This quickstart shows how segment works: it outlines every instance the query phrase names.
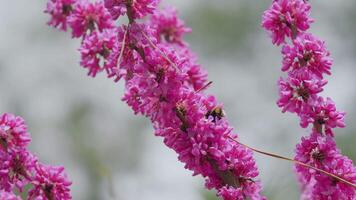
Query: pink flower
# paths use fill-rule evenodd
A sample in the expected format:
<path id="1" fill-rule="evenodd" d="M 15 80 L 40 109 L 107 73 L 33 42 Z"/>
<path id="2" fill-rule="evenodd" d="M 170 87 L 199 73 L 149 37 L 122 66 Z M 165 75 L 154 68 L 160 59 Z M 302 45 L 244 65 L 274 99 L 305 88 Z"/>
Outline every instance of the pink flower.
<path id="1" fill-rule="evenodd" d="M 333 135 L 333 133 L 332 129 L 337 127 L 341 128 L 345 127 L 345 120 L 344 122 L 345 113 L 343 112 L 337 111 L 336 108 L 335 103 L 329 98 L 325 99 L 321 97 L 319 97 L 315 102 L 315 104 L 312 109 L 309 110 L 304 112 L 300 115 L 301 120 L 300 125 L 304 128 L 308 126 L 309 124 L 313 124 L 314 126 L 315 131 L 318 132 L 322 134 Z"/>
<path id="2" fill-rule="evenodd" d="M 99 1 L 94 3 L 89 2 L 85 1 L 80 1 L 75 8 L 69 18 L 68 22 L 72 29 L 72 37 L 80 37 L 87 34 L 87 31 L 93 32 L 95 30 L 101 32 L 105 29 L 109 29 L 113 28 L 113 22 L 110 14 L 105 8 L 102 2 Z"/>
<path id="3" fill-rule="evenodd" d="M 287 45 L 284 46 L 282 51 L 283 57 L 283 64 L 282 71 L 293 70 L 295 73 L 314 74 L 321 79 L 323 78 L 323 74 L 331 75 L 330 68 L 331 70 L 332 61 L 329 51 L 326 49 L 325 42 L 318 39 L 310 34 L 301 34 L 297 39 L 293 41 L 293 46 Z"/>
<path id="4" fill-rule="evenodd" d="M 28 151 L 27 147 L 30 141 L 29 135 L 27 132 L 27 127 L 24 121 L 21 117 L 17 117 L 11 114 L 5 113 L 0 116 L 0 189 L 1 187 L 0 196 L 0 200 L 16 200 L 17 197 L 3 191 L 9 192 L 16 191 L 21 193 L 25 186 L 34 186 L 29 193 L 30 195 L 27 199 L 60 200 L 67 200 L 71 199 L 68 188 L 66 189 L 70 184 L 65 178 L 62 168 L 46 167 L 38 163 L 37 157 Z M 43 191 L 41 194 L 40 189 L 41 187 Z"/>
<path id="5" fill-rule="evenodd" d="M 124 100 L 131 106 L 135 105 L 134 109 L 135 113 L 140 113 L 147 116 L 151 116 L 153 118 L 161 107 L 160 105 L 165 103 L 168 99 L 177 98 L 177 91 L 188 76 L 179 75 L 174 67 L 157 51 L 147 51 L 142 51 L 144 54 L 145 62 L 140 58 L 134 63 L 132 65 L 128 65 L 129 74 L 130 76 L 126 83 L 126 90 Z M 177 68 L 182 68 L 183 63 L 181 61 L 171 50 L 160 46 L 161 51 L 165 53 L 177 66 Z"/>
<path id="6" fill-rule="evenodd" d="M 316 79 L 312 76 L 306 74 L 299 76 L 295 76 L 291 73 L 288 78 L 285 80 L 281 77 L 278 83 L 279 87 L 279 95 L 280 97 L 276 104 L 280 107 L 283 108 L 283 112 L 289 111 L 290 112 L 299 114 L 301 111 L 310 109 L 314 102 L 317 98 L 317 94 L 323 91 L 323 86 L 326 85 L 327 81 L 323 80 Z"/>
<path id="7" fill-rule="evenodd" d="M 111 14 L 113 19 L 116 20 L 120 16 L 125 14 L 127 10 L 126 7 L 126 0 L 104 0 L 104 4 L 105 6 Z"/>
<path id="8" fill-rule="evenodd" d="M 23 148 L 27 147 L 31 140 L 28 132 L 27 131 L 27 125 L 26 125 L 24 120 L 20 117 L 12 115 L 12 114 L 5 113 L 0 116 L 0 150 L 7 151 L 10 149 Z"/>
<path id="9" fill-rule="evenodd" d="M 108 75 L 113 73 L 113 70 L 117 69 L 118 50 L 116 33 L 115 29 L 107 29 L 102 32 L 95 31 L 86 37 L 84 39 L 79 50 L 81 54 L 81 60 L 80 64 L 85 68 L 89 69 L 88 75 L 94 77 L 95 77 L 97 73 L 101 72 L 102 70 L 106 70 Z"/>
<path id="10" fill-rule="evenodd" d="M 179 160 L 185 163 L 185 167 L 193 171 L 195 175 L 200 174 L 206 178 L 206 187 L 221 190 L 220 195 L 225 199 L 244 196 L 254 199 L 261 199 L 259 182 L 254 180 L 258 175 L 258 171 L 255 163 L 252 157 L 252 152 L 230 140 L 229 137 L 234 137 L 231 128 L 224 117 L 221 105 L 217 104 L 216 99 L 212 96 L 207 96 L 193 91 L 179 94 L 181 100 L 174 104 L 174 108 L 165 110 L 165 112 L 160 113 L 155 124 L 156 135 L 164 137 L 164 141 L 167 146 L 174 149 L 179 155 Z"/>
<path id="11" fill-rule="evenodd" d="M 353 165 L 352 161 L 346 157 L 341 155 L 340 151 L 336 146 L 334 139 L 330 136 L 323 136 L 315 132 L 309 137 L 303 137 L 301 143 L 297 145 L 296 154 L 295 159 L 299 161 L 326 171 L 342 178 L 352 183 L 356 183 L 356 169 Z M 334 199 L 344 199 L 351 200 L 356 197 L 356 193 L 354 188 L 331 177 L 317 171 L 309 169 L 296 164 L 295 168 L 303 190 L 303 199 L 319 199 L 323 200 Z"/>
<path id="12" fill-rule="evenodd" d="M 309 29 L 310 24 L 314 21 L 310 17 L 310 13 L 311 7 L 309 3 L 304 0 L 274 0 L 274 1 L 270 8 L 264 12 L 262 21 L 262 25 L 271 35 L 273 44 L 279 45 L 285 42 L 285 38 L 288 37 L 293 39 L 301 33 Z"/>
<path id="13" fill-rule="evenodd" d="M 185 71 L 187 74 L 188 78 L 186 82 L 187 84 L 191 86 L 197 91 L 204 88 L 206 86 L 208 78 L 208 74 L 206 70 L 200 66 L 196 60 L 196 57 L 193 55 L 188 51 L 181 50 L 180 52 L 184 54 L 187 58 L 186 63 L 187 61 L 186 68 L 182 70 Z"/>
<path id="14" fill-rule="evenodd" d="M 127 80 L 131 79 L 136 70 L 135 68 L 141 68 L 139 66 L 142 64 L 144 59 L 146 59 L 147 54 L 149 54 L 151 50 L 150 42 L 148 40 L 142 33 L 145 33 L 146 35 L 152 43 L 157 44 L 156 38 L 154 37 L 154 33 L 153 29 L 146 25 L 142 24 L 133 23 L 128 26 L 123 25 L 117 29 L 118 39 L 119 42 L 118 47 L 118 52 L 121 52 L 122 45 L 123 47 L 123 55 L 117 68 L 113 70 L 112 74 L 109 75 L 109 77 L 115 77 L 115 81 L 119 81 L 123 76 Z M 126 40 L 124 41 L 125 36 L 125 32 L 127 32 L 126 36 Z M 123 42 L 125 45 L 123 46 Z"/>
<path id="15" fill-rule="evenodd" d="M 48 1 L 47 6 L 45 12 L 51 15 L 51 19 L 48 23 L 49 25 L 64 31 L 68 30 L 67 29 L 67 19 L 68 17 L 72 12 L 75 1 L 76 0 L 52 0 Z"/>
<path id="16" fill-rule="evenodd" d="M 117 19 L 118 17 L 122 15 L 127 14 L 129 18 L 134 19 L 138 18 L 142 18 L 149 14 L 152 14 L 156 8 L 159 2 L 159 0 L 104 0 L 105 4 L 105 6 L 110 12 L 113 18 L 113 19 Z"/>
<path id="17" fill-rule="evenodd" d="M 340 152 L 337 148 L 334 139 L 330 136 L 324 137 L 318 133 L 314 132 L 308 137 L 303 137 L 301 143 L 296 146 L 296 153 L 295 160 L 308 164 L 315 167 L 323 169 L 324 167 L 329 165 L 333 160 L 339 156 Z M 302 184 L 306 184 L 311 181 L 311 179 L 316 172 L 303 166 L 297 165 L 295 167 L 296 173 L 297 171 L 299 182 L 300 180 Z"/>
<path id="18" fill-rule="evenodd" d="M 157 38 L 158 42 L 164 41 L 169 43 L 173 43 L 181 45 L 184 45 L 183 38 L 184 35 L 191 32 L 191 29 L 186 27 L 183 21 L 177 17 L 177 11 L 175 8 L 169 7 L 164 10 L 160 11 L 157 11 L 150 19 L 150 25 L 156 30 Z"/>
<path id="19" fill-rule="evenodd" d="M 207 73 L 200 65 L 193 62 L 189 65 L 190 67 L 190 68 L 187 72 L 189 79 L 188 81 L 190 85 L 192 85 L 195 90 L 198 90 L 203 88 L 207 83 L 207 79 L 208 74 Z"/>
<path id="20" fill-rule="evenodd" d="M 32 183 L 34 187 L 29 190 L 28 197 L 29 199 L 33 199 L 54 200 L 71 200 L 72 198 L 70 194 L 70 188 L 71 182 L 68 180 L 63 167 L 57 167 L 47 166 L 40 164 L 36 166 L 35 172 L 36 173 Z"/>
<path id="21" fill-rule="evenodd" d="M 314 178 L 311 178 L 309 182 L 300 184 L 301 186 L 301 193 L 300 200 L 310 200 L 313 193 L 313 189 L 316 182 Z"/>
<path id="22" fill-rule="evenodd" d="M 297 113 L 300 118 L 300 125 L 305 129 L 309 124 L 313 124 L 313 131 L 311 135 L 307 137 L 303 137 L 301 143 L 297 145 L 295 160 L 337 176 L 352 183 L 356 184 L 356 171 L 351 160 L 341 154 L 334 141 L 332 129 L 338 127 L 342 128 L 345 127 L 344 117 L 345 113 L 337 111 L 334 102 L 329 98 L 325 99 L 316 95 L 323 90 L 323 86 L 327 83 L 323 78 L 324 74 L 331 74 L 330 70 L 332 63 L 329 52 L 325 46 L 325 42 L 315 37 L 311 34 L 305 32 L 313 21 L 309 17 L 311 8 L 309 4 L 306 0 L 274 0 L 272 6 L 264 13 L 263 18 L 262 26 L 268 30 L 272 36 L 272 42 L 277 45 L 287 43 L 285 38 L 288 37 L 292 39 L 292 45 L 286 44 L 282 48 L 283 60 L 283 64 L 282 71 L 288 71 L 288 77 L 286 80 L 280 79 L 279 84 L 279 90 L 280 98 L 277 103 L 279 107 L 283 108 L 283 112 L 287 111 Z M 296 164 L 295 168 L 302 191 L 301 200 L 328 200 L 335 199 L 352 200 L 356 199 L 356 190 L 351 186 L 320 171 Z"/>
<path id="23" fill-rule="evenodd" d="M 10 192 L 6 192 L 2 190 L 0 190 L 0 200 L 21 200 L 21 198 L 16 196 L 14 193 Z"/>
<path id="24" fill-rule="evenodd" d="M 249 191 L 250 190 L 259 191 L 261 190 L 261 186 L 258 184 L 250 184 L 254 187 L 247 188 L 246 186 L 242 186 L 239 188 L 237 188 L 225 186 L 219 189 L 218 194 L 217 194 L 221 199 L 226 200 L 243 200 L 247 199 L 256 200 L 266 200 L 266 198 L 264 197 L 262 197 L 256 193 L 253 195 L 250 194 L 254 194 Z M 250 192 L 245 192 L 248 191 Z"/>
<path id="25" fill-rule="evenodd" d="M 241 189 L 240 188 L 228 187 L 222 187 L 218 192 L 218 196 L 220 197 L 224 200 L 244 200 L 245 198 Z"/>
<path id="26" fill-rule="evenodd" d="M 253 199 L 263 199 L 260 194 L 260 183 L 256 179 L 258 175 L 258 170 L 251 151 L 231 140 L 231 138 L 238 138 L 232 133 L 232 129 L 225 117 L 222 104 L 218 103 L 214 96 L 204 94 L 203 90 L 206 85 L 207 76 L 197 63 L 195 57 L 186 45 L 182 45 L 182 34 L 188 31 L 174 13 L 170 16 L 157 14 L 155 20 L 161 24 L 148 26 L 148 23 L 139 24 L 133 19 L 140 18 L 153 11 L 157 1 L 147 0 L 129 0 L 127 1 L 106 1 L 106 6 L 112 13 L 116 17 L 126 12 L 130 21 L 129 25 L 114 29 L 117 33 L 118 42 L 116 54 L 122 51 L 122 56 L 116 67 L 110 67 L 107 71 L 109 77 L 115 77 L 115 82 L 123 77 L 125 81 L 125 94 L 123 100 L 134 110 L 135 114 L 142 114 L 150 119 L 154 127 L 156 135 L 163 137 L 165 144 L 177 152 L 179 160 L 185 164 L 185 168 L 193 171 L 193 175 L 202 175 L 206 180 L 206 187 L 210 189 L 214 188 L 220 191 L 224 187 L 241 192 L 242 196 Z M 96 57 L 103 49 L 99 39 L 90 36 L 98 33 L 93 32 L 85 36 L 82 47 L 82 57 L 87 59 L 81 64 L 89 66 L 91 74 L 96 74 L 103 66 L 98 67 Z M 46 181 L 34 181 L 35 189 L 31 191 L 32 196 L 49 196 L 46 184 L 40 183 Z M 167 36 L 167 41 L 162 40 L 160 34 L 164 34 L 164 27 L 169 27 L 169 32 Z M 95 63 L 95 67 L 91 67 L 90 63 Z"/>
<path id="27" fill-rule="evenodd" d="M 323 200 L 334 199 L 339 199 L 352 200 L 356 199 L 356 192 L 355 188 L 333 178 L 323 174 L 316 174 L 315 178 L 316 182 L 314 186 L 312 194 L 311 199 L 319 199 Z M 342 178 L 356 185 L 356 169 L 353 165 L 353 161 L 345 156 L 340 156 L 336 158 L 331 163 L 325 166 L 325 170 Z"/>
<path id="28" fill-rule="evenodd" d="M 14 184 L 21 192 L 23 187 L 31 181 L 31 177 L 34 169 L 37 163 L 37 158 L 29 152 L 25 150 L 14 150 L 6 154 L 1 154 L 0 157 L 1 162 L 0 167 L 0 187 L 10 192 Z"/>

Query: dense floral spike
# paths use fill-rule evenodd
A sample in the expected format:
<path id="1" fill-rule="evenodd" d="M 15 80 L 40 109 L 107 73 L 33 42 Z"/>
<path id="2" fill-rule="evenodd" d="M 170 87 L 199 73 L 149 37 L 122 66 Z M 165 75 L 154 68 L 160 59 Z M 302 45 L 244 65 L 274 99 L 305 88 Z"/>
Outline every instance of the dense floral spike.
<path id="1" fill-rule="evenodd" d="M 262 25 L 271 35 L 273 44 L 279 45 L 285 42 L 286 37 L 291 38 L 295 38 L 301 33 L 307 30 L 313 21 L 310 17 L 310 13 L 311 7 L 309 3 L 304 0 L 274 0 L 272 5 L 268 10 L 264 12 L 262 21 Z"/>
<path id="2" fill-rule="evenodd" d="M 329 51 L 326 49 L 325 42 L 318 39 L 311 34 L 302 34 L 295 39 L 292 46 L 288 45 L 285 45 L 282 50 L 283 58 L 283 65 L 282 70 L 285 71 L 292 69 L 294 73 L 314 74 L 321 79 L 323 78 L 323 74 L 331 75 L 330 69 L 331 69 L 332 62 Z"/>
<path id="3" fill-rule="evenodd" d="M 11 114 L 5 113 L 1 115 L 0 116 L 0 150 L 7 151 L 11 149 L 26 148 L 28 144 L 29 144 L 31 140 L 29 135 L 27 131 L 27 126 L 22 118 L 13 115 Z"/>
<path id="4" fill-rule="evenodd" d="M 14 193 L 6 192 L 2 190 L 0 190 L 0 200 L 21 200 L 21 198 L 16 196 Z"/>
<path id="5" fill-rule="evenodd" d="M 75 1 L 76 0 L 51 0 L 47 2 L 47 7 L 45 11 L 45 12 L 51 15 L 51 19 L 48 23 L 49 25 L 64 31 L 68 30 L 67 29 L 67 19 L 68 17 L 71 13 L 72 12 Z"/>
<path id="6" fill-rule="evenodd" d="M 32 181 L 33 187 L 29 192 L 29 199 L 36 198 L 47 200 L 70 200 L 71 198 L 69 186 L 72 184 L 68 179 L 63 167 L 59 167 L 47 166 L 40 164 L 35 168 L 36 174 Z"/>
<path id="7" fill-rule="evenodd" d="M 272 33 L 272 42 L 278 45 L 285 42 L 286 37 L 291 38 L 292 44 L 285 44 L 282 49 L 283 59 L 283 64 L 282 71 L 288 71 L 288 78 L 279 80 L 280 98 L 277 103 L 284 113 L 286 111 L 296 113 L 301 119 L 300 125 L 305 129 L 311 123 L 313 126 L 312 134 L 308 137 L 303 137 L 301 143 L 296 146 L 296 160 L 335 175 L 351 183 L 356 184 L 356 170 L 351 160 L 341 154 L 333 138 L 333 129 L 338 127 L 342 128 L 345 127 L 344 117 L 345 113 L 337 111 L 334 102 L 329 98 L 325 98 L 318 96 L 327 82 L 323 79 L 325 74 L 330 75 L 330 71 L 332 63 L 329 52 L 325 46 L 325 42 L 306 32 L 311 21 L 308 17 L 310 13 L 310 6 L 307 1 L 299 0 L 294 0 L 290 1 L 284 0 L 275 0 L 270 9 L 266 11 L 263 17 L 263 25 L 268 31 Z M 353 187 L 325 174 L 298 165 L 295 167 L 301 186 L 302 191 L 301 200 L 329 200 L 333 199 L 352 200 L 356 199 L 356 191 Z M 304 22 L 300 21 L 293 21 L 294 16 L 300 16 L 305 19 Z"/>
<path id="8" fill-rule="evenodd" d="M 202 175 L 206 180 L 206 187 L 210 189 L 216 189 L 220 197 L 225 200 L 234 198 L 260 200 L 265 198 L 260 195 L 261 188 L 260 183 L 257 179 L 258 171 L 256 164 L 253 158 L 252 151 L 234 142 L 229 138 L 238 138 L 233 133 L 223 111 L 223 106 L 217 102 L 214 96 L 204 94 L 204 90 L 207 86 L 207 73 L 196 63 L 196 58 L 183 40 L 183 35 L 191 30 L 184 26 L 184 22 L 177 18 L 175 9 L 169 9 L 162 12 L 157 12 L 149 19 L 143 23 L 138 23 L 134 20 L 153 12 L 158 1 L 153 0 L 117 1 L 106 0 L 105 5 L 115 19 L 120 15 L 126 14 L 129 20 L 129 25 L 121 25 L 115 28 L 107 27 L 117 33 L 118 45 L 112 45 L 112 48 L 106 46 L 107 49 L 114 49 L 118 62 L 116 66 L 111 65 L 105 72 L 117 81 L 123 78 L 125 82 L 125 93 L 123 100 L 134 110 L 135 114 L 141 114 L 146 116 L 152 121 L 156 135 L 164 138 L 164 143 L 177 152 L 179 160 L 185 163 L 185 167 L 193 171 L 194 175 Z M 105 67 L 98 67 L 97 56 L 102 56 L 103 45 L 100 39 L 95 38 L 97 33 L 93 31 L 90 35 L 86 35 L 81 48 L 82 58 L 87 62 L 80 62 L 83 66 L 90 69 L 90 75 L 94 75 Z M 31 193 L 43 192 L 40 188 Z M 95 67 L 89 67 L 94 60 Z"/>
<path id="9" fill-rule="evenodd" d="M 156 8 L 159 2 L 159 0 L 104 0 L 106 8 L 109 10 L 114 20 L 118 18 L 119 16 L 127 14 L 131 20 L 139 18 L 142 18 L 149 14 L 152 14 Z"/>
<path id="10" fill-rule="evenodd" d="M 86 37 L 84 39 L 79 50 L 81 54 L 81 60 L 80 64 L 85 68 L 88 68 L 89 72 L 88 73 L 89 76 L 95 77 L 97 73 L 103 71 L 101 70 L 106 70 L 108 74 L 112 73 L 117 64 L 118 54 L 117 40 L 116 31 L 113 29 L 107 29 L 102 32 L 95 31 Z"/>
<path id="11" fill-rule="evenodd" d="M 183 21 L 177 17 L 177 11 L 176 9 L 171 7 L 167 7 L 166 9 L 155 13 L 151 18 L 150 25 L 156 30 L 157 36 L 156 36 L 159 41 L 163 40 L 166 42 L 171 43 L 175 43 L 180 45 L 184 45 L 183 41 L 183 37 L 186 33 L 190 33 L 191 29 L 186 27 Z"/>
<path id="12" fill-rule="evenodd" d="M 232 129 L 224 117 L 221 105 L 218 104 L 213 96 L 208 96 L 191 91 L 190 92 L 181 94 L 181 100 L 176 103 L 174 109 L 163 109 L 164 112 L 155 124 L 156 135 L 164 137 L 164 141 L 167 146 L 175 150 L 179 155 L 179 160 L 186 164 L 185 167 L 193 171 L 195 175 L 202 174 L 206 179 L 206 184 L 207 188 L 214 188 L 218 190 L 225 191 L 218 194 L 224 199 L 230 199 L 227 197 L 237 193 L 253 199 L 264 199 L 259 195 L 260 189 L 259 182 L 254 179 L 258 176 L 258 171 L 255 163 L 252 157 L 252 152 L 228 139 L 230 137 L 234 137 L 232 133 Z M 228 192 L 233 193 L 228 196 Z M 227 191 L 224 190 L 227 186 Z"/>
<path id="13" fill-rule="evenodd" d="M 95 30 L 101 32 L 105 29 L 113 28 L 113 22 L 110 14 L 105 8 L 102 2 L 98 1 L 99 2 L 92 3 L 85 1 L 80 1 L 76 6 L 68 18 L 68 22 L 72 30 L 72 37 L 80 37 L 87 34 L 88 31 L 92 32 Z"/>
<path id="14" fill-rule="evenodd" d="M 40 163 L 38 161 L 37 157 L 27 150 L 27 147 L 30 141 L 30 137 L 27 131 L 27 127 L 24 121 L 21 117 L 15 116 L 13 114 L 3 113 L 0 118 L 0 164 L 0 200 L 5 200 L 20 199 L 10 193 L 15 191 L 19 193 L 23 192 L 25 186 L 28 186 L 34 190 L 29 197 L 28 195 L 28 200 L 38 199 L 45 200 L 69 200 L 71 199 L 69 187 L 70 183 L 63 174 L 64 168 L 45 167 Z M 48 187 L 52 186 L 43 184 L 48 183 L 40 180 L 48 180 L 52 181 L 54 189 L 53 196 L 48 196 L 52 195 L 51 191 L 47 191 Z M 37 192 L 36 188 L 46 189 L 48 195 L 45 197 L 42 192 Z"/>

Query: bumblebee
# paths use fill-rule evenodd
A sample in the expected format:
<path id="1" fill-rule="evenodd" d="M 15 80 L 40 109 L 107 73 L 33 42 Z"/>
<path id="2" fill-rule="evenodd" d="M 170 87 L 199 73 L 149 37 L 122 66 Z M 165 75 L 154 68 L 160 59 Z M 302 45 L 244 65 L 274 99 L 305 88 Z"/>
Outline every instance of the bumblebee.
<path id="1" fill-rule="evenodd" d="M 224 113 L 224 112 L 222 108 L 223 107 L 216 107 L 212 110 L 207 112 L 205 116 L 208 119 L 211 115 L 213 118 L 213 122 L 217 122 L 215 121 L 220 120 L 225 116 Z"/>

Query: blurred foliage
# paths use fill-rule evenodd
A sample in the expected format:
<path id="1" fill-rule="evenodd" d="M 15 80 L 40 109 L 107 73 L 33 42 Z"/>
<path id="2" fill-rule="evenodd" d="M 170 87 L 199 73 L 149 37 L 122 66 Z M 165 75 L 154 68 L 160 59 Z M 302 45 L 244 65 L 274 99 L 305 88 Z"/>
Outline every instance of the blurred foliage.
<path id="1" fill-rule="evenodd" d="M 356 160 L 356 155 L 355 146 L 354 146 L 356 143 L 356 133 L 354 132 L 351 134 L 344 134 L 336 137 L 336 141 L 338 146 L 341 150 L 343 154 L 347 156 L 352 160 L 355 162 Z"/>
<path id="2" fill-rule="evenodd" d="M 202 195 L 204 200 L 219 200 L 216 196 L 216 195 L 215 191 L 212 191 L 202 190 Z"/>
<path id="3" fill-rule="evenodd" d="M 81 164 L 86 171 L 88 177 L 90 182 L 90 187 L 89 192 L 86 199 L 96 200 L 101 199 L 101 186 L 104 181 L 108 181 L 111 182 L 111 174 L 109 170 L 103 163 L 102 159 L 103 159 L 92 145 L 88 145 L 86 138 L 87 138 L 86 133 L 90 133 L 90 127 L 85 117 L 89 116 L 91 106 L 88 104 L 82 104 L 74 108 L 69 115 L 68 119 L 66 123 L 67 130 L 72 140 L 72 152 L 74 152 L 78 162 L 81 162 Z M 113 188 L 108 188 L 110 196 L 114 196 Z M 107 184 L 112 186 L 114 184 Z"/>
<path id="4" fill-rule="evenodd" d="M 193 49 L 195 45 L 202 47 L 199 50 L 206 54 L 213 54 L 217 57 L 224 55 L 235 54 L 235 51 L 240 50 L 246 53 L 242 54 L 244 55 L 248 54 L 251 50 L 246 40 L 259 28 L 259 23 L 255 23 L 260 21 L 260 14 L 255 10 L 261 6 L 251 3 L 225 2 L 225 6 L 219 5 L 209 2 L 202 4 L 188 13 L 186 21 L 190 27 L 193 27 L 193 33 L 187 38 Z"/>

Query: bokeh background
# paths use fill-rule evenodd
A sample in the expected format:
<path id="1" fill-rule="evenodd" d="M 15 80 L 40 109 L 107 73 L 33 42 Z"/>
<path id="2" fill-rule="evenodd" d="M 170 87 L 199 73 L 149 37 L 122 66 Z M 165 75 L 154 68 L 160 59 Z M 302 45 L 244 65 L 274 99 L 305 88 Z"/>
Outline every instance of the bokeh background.
<path id="1" fill-rule="evenodd" d="M 152 127 L 147 119 L 133 115 L 132 111 L 120 100 L 123 94 L 123 83 L 115 84 L 103 76 L 93 79 L 86 76 L 86 71 L 79 66 L 78 41 L 72 40 L 69 35 L 46 26 L 47 17 L 43 12 L 46 1 L 10 0 L 2 2 L 0 10 L 0 112 L 10 112 L 24 117 L 29 125 L 33 140 L 31 148 L 45 163 L 65 166 L 73 184 L 72 188 L 74 200 L 129 200 L 134 199 L 157 200 L 216 200 L 215 194 L 204 190 L 201 177 L 191 177 L 191 172 L 183 169 L 183 164 L 179 163 L 174 152 L 164 146 L 161 138 L 154 137 Z M 193 30 L 187 39 L 200 58 L 200 62 L 209 72 L 209 79 L 214 82 L 209 91 L 217 95 L 224 104 L 227 115 L 244 143 L 265 150 L 292 157 L 295 145 L 307 132 L 299 127 L 297 117 L 291 114 L 282 114 L 275 104 L 277 97 L 276 81 L 282 75 L 280 71 L 281 61 L 280 50 L 272 45 L 270 39 L 260 26 L 261 13 L 270 5 L 271 1 L 251 0 L 164 0 L 163 5 L 170 4 L 178 7 L 182 17 Z M 356 0 L 332 1 L 314 0 L 312 16 L 317 21 L 312 26 L 312 32 L 326 40 L 335 62 L 328 84 L 323 95 L 332 97 L 340 110 L 347 111 L 347 128 L 337 131 L 337 143 L 344 153 L 356 161 L 356 87 L 356 36 Z M 298 199 L 299 192 L 291 164 L 272 158 L 256 155 L 266 196 L 273 200 Z"/>

